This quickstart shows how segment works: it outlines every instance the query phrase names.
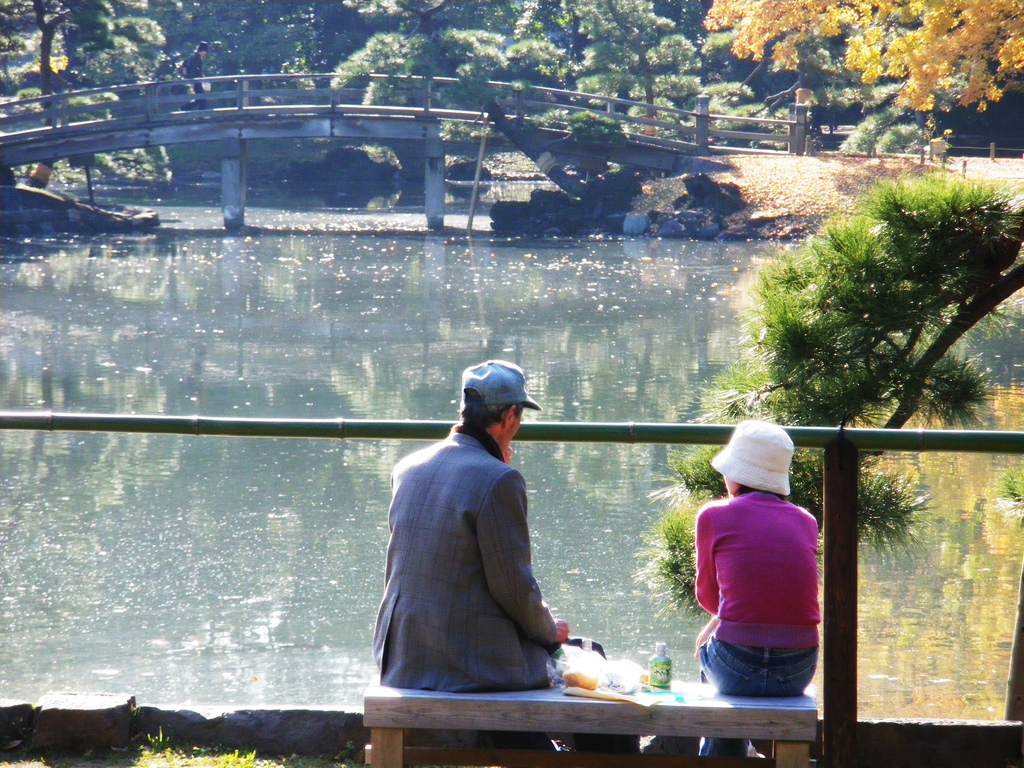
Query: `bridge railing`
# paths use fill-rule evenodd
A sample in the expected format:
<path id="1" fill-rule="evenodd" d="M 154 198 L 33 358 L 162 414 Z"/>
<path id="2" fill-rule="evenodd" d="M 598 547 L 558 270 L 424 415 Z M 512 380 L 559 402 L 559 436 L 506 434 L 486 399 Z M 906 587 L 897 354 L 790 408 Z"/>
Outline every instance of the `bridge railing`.
<path id="1" fill-rule="evenodd" d="M 479 118 L 480 105 L 469 109 L 444 109 L 443 91 L 460 82 L 453 78 L 426 79 L 413 76 L 370 75 L 371 82 L 385 80 L 398 83 L 402 98 L 395 99 L 395 89 L 388 92 L 387 104 L 370 104 L 367 88 L 340 85 L 336 74 L 306 74 L 217 76 L 199 79 L 209 91 L 195 94 L 190 80 L 157 81 L 75 91 L 0 103 L 0 143 L 47 131 L 117 121 L 121 126 L 169 121 L 194 121 L 196 109 L 222 118 L 234 114 L 328 113 L 379 110 L 419 109 L 433 117 L 469 120 Z M 549 126 L 567 130 L 569 115 L 580 112 L 596 113 L 621 124 L 632 141 L 670 149 L 708 153 L 764 151 L 767 144 L 798 155 L 803 153 L 806 131 L 806 107 L 797 107 L 789 120 L 738 117 L 709 113 L 707 96 L 699 97 L 696 111 L 576 91 L 493 81 L 489 82 L 504 110 L 519 119 L 543 117 Z"/>
<path id="2" fill-rule="evenodd" d="M 8 135 L 35 130 L 66 127 L 100 121 L 150 121 L 160 119 L 193 119 L 187 113 L 196 107 L 195 102 L 202 99 L 205 109 L 235 111 L 263 107 L 331 108 L 346 101 L 361 103 L 366 89 L 332 88 L 335 76 L 331 74 L 303 74 L 299 75 L 253 75 L 208 77 L 193 81 L 157 81 L 75 91 L 0 103 L 0 134 Z M 199 94 L 193 92 L 193 82 L 201 83 L 209 90 Z"/>
<path id="3" fill-rule="evenodd" d="M 806 134 L 807 107 L 794 108 L 789 120 L 745 117 L 710 113 L 707 96 L 698 96 L 696 111 L 596 94 L 537 86 L 529 86 L 499 81 L 488 81 L 487 85 L 496 92 L 499 105 L 518 120 L 544 115 L 552 127 L 568 130 L 568 118 L 572 113 L 591 112 L 619 123 L 634 142 L 675 149 L 696 149 L 705 153 L 718 153 L 752 151 L 763 152 L 767 143 L 793 154 L 803 154 Z M 407 83 L 411 93 L 421 93 L 426 89 L 436 100 L 445 87 L 460 83 L 456 78 L 431 78 L 377 74 L 369 76 L 373 80 L 392 80 Z M 739 148 L 734 142 L 743 142 L 753 146 Z"/>

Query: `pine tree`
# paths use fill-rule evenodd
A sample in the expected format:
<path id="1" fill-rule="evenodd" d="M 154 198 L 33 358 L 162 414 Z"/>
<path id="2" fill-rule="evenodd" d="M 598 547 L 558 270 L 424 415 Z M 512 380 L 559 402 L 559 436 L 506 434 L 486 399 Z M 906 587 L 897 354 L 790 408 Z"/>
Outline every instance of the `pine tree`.
<path id="1" fill-rule="evenodd" d="M 707 394 L 707 420 L 725 423 L 757 417 L 792 426 L 834 426 L 845 424 L 898 429 L 910 423 L 947 426 L 976 424 L 988 394 L 984 371 L 957 351 L 957 342 L 1024 285 L 1024 262 L 1019 258 L 1024 235 L 1024 199 L 1011 190 L 935 176 L 920 180 L 883 183 L 874 189 L 851 216 L 836 221 L 793 253 L 780 253 L 758 272 L 739 362 L 714 383 Z M 674 458 L 680 484 L 668 493 L 678 503 L 652 534 L 652 560 L 644 575 L 673 605 L 686 606 L 692 598 L 692 571 L 686 568 L 693 513 L 698 503 L 723 493 L 721 480 L 708 464 L 713 449 Z M 886 468 L 879 455 L 863 458 L 859 497 L 861 538 L 883 547 L 899 546 L 912 538 L 914 520 L 923 504 L 913 475 Z M 818 452 L 797 451 L 792 471 L 793 499 L 821 519 L 822 460 Z"/>

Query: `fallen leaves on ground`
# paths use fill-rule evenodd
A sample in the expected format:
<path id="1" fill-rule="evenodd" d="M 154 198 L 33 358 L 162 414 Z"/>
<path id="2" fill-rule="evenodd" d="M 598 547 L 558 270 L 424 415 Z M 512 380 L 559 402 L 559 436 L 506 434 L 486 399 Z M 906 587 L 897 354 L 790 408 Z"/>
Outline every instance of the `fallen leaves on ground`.
<path id="1" fill-rule="evenodd" d="M 921 163 L 919 159 L 905 156 L 872 158 L 835 155 L 805 156 L 783 155 L 731 155 L 715 158 L 730 165 L 732 169 L 714 174 L 715 181 L 736 183 L 748 206 L 738 217 L 763 221 L 777 219 L 798 231 L 815 228 L 832 215 L 850 210 L 854 204 L 872 185 L 881 180 L 943 172 L 967 178 L 1024 185 L 1024 160 L 968 158 L 964 168 L 964 158 L 949 159 L 944 167 L 934 163 Z M 682 178 L 667 178 L 649 184 L 651 207 L 661 210 L 669 209 L 674 198 L 684 193 Z"/>
<path id="2" fill-rule="evenodd" d="M 903 175 L 919 175 L 931 167 L 908 158 L 880 158 L 769 156 L 732 156 L 728 160 L 735 170 L 717 175 L 719 181 L 733 181 L 739 186 L 752 216 L 798 217 L 813 224 L 839 211 L 848 210 L 863 193 L 879 180 L 897 178 Z"/>

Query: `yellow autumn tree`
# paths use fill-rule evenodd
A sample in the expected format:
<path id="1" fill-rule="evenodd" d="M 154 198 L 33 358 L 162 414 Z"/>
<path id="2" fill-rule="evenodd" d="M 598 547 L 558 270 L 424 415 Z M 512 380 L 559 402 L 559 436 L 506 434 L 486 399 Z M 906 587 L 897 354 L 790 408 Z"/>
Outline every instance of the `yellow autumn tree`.
<path id="1" fill-rule="evenodd" d="M 867 84 L 887 76 L 905 84 L 899 96 L 900 104 L 925 111 L 934 108 L 936 93 L 952 93 L 961 104 L 978 104 L 981 109 L 989 102 L 998 100 L 1009 86 L 1024 84 L 1024 0 L 714 0 L 705 22 L 710 30 L 732 29 L 735 33 L 734 54 L 759 60 L 767 55 L 784 68 L 799 70 L 799 42 L 815 36 L 846 38 L 846 65 L 859 73 Z"/>

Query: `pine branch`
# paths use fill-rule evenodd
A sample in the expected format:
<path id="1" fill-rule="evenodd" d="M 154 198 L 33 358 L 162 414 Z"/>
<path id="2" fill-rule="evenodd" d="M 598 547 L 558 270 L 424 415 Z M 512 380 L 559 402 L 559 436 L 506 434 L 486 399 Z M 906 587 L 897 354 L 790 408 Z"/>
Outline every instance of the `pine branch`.
<path id="1" fill-rule="evenodd" d="M 797 79 L 791 87 L 778 93 L 766 97 L 764 101 L 766 109 L 773 110 L 788 98 L 795 95 L 796 90 L 802 87 L 802 77 L 798 75 Z"/>
<path id="2" fill-rule="evenodd" d="M 912 389 L 902 397 L 895 411 L 883 427 L 891 429 L 901 429 L 916 412 L 923 395 L 925 378 L 942 357 L 973 327 L 1002 303 L 1024 286 L 1024 264 L 1020 264 L 966 304 L 935 339 L 915 366 L 917 370 L 916 381 Z M 1018 252 L 1021 248 L 1022 238 L 1016 240 Z"/>

